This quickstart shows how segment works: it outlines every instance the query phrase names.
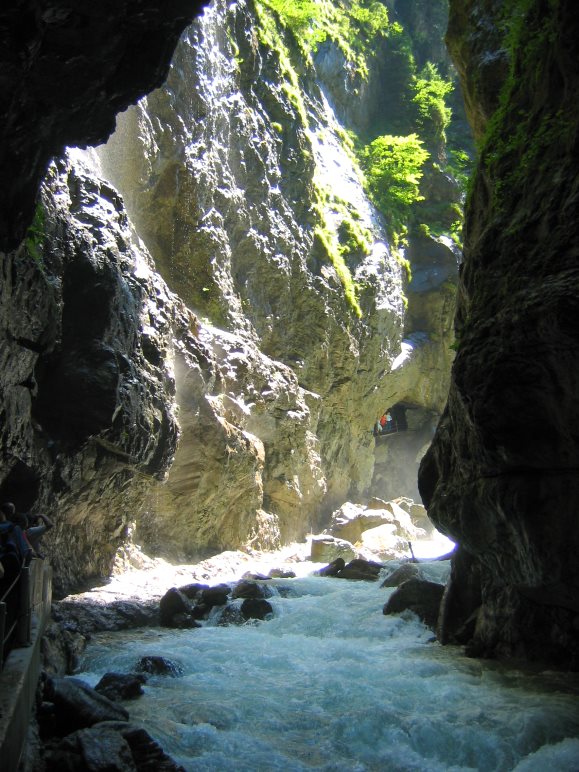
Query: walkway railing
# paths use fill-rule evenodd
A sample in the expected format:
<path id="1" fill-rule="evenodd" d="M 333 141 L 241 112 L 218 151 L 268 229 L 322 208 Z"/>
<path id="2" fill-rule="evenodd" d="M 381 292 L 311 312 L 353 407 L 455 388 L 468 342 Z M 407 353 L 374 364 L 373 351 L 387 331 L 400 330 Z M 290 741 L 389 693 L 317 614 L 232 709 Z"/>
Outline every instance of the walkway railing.
<path id="1" fill-rule="evenodd" d="M 20 571 L 0 599 L 0 672 L 11 649 L 31 644 L 32 615 L 36 615 L 39 626 L 43 628 L 50 611 L 52 588 L 52 569 L 47 560 L 33 558 L 27 566 L 22 565 Z"/>

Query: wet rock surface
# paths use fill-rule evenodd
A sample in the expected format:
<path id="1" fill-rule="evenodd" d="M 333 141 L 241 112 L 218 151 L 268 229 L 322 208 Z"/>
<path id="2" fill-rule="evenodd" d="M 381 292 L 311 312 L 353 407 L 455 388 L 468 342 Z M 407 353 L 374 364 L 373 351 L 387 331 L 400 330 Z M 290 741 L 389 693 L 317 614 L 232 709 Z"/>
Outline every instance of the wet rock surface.
<path id="1" fill-rule="evenodd" d="M 410 578 L 400 584 L 390 597 L 383 609 L 384 615 L 399 613 L 409 610 L 415 613 L 423 622 L 434 630 L 437 625 L 442 597 L 444 592 L 444 585 L 417 578 Z"/>
<path id="2" fill-rule="evenodd" d="M 576 611 L 564 601 L 579 594 L 577 509 L 579 498 L 576 471 L 579 465 L 579 441 L 570 427 L 577 425 L 578 341 L 576 319 L 579 290 L 576 267 L 579 232 L 578 219 L 570 214 L 577 202 L 577 136 L 568 130 L 577 123 L 579 80 L 577 69 L 578 18 L 572 3 L 561 3 L 556 11 L 539 1 L 528 4 L 522 23 L 511 17 L 507 22 L 515 31 L 510 43 L 515 79 L 506 78 L 504 22 L 497 19 L 502 3 L 452 1 L 448 43 L 461 73 L 471 120 L 480 136 L 485 126 L 490 136 L 483 145 L 466 214 L 465 258 L 460 280 L 456 326 L 459 343 L 447 406 L 419 474 L 421 495 L 436 526 L 459 542 L 472 559 L 454 563 L 450 635 L 475 612 L 478 593 L 481 604 L 471 634 L 471 653 L 503 657 L 527 657 L 579 668 L 579 637 Z M 517 135 L 509 148 L 499 138 Z"/>

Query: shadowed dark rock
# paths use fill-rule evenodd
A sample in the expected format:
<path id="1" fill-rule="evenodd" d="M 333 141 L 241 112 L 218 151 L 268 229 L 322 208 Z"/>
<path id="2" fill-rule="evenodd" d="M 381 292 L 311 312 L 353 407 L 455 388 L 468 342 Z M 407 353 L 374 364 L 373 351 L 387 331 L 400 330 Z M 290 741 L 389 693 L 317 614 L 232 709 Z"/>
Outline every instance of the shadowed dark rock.
<path id="1" fill-rule="evenodd" d="M 226 584 L 220 584 L 200 592 L 200 602 L 210 607 L 227 605 L 228 597 L 232 589 Z"/>
<path id="2" fill-rule="evenodd" d="M 384 565 L 372 561 L 368 561 L 361 559 L 354 559 L 336 574 L 336 578 L 363 581 L 376 581 Z"/>
<path id="3" fill-rule="evenodd" d="M 55 677 L 46 679 L 44 687 L 44 699 L 53 704 L 56 720 L 56 729 L 59 734 L 67 734 L 78 729 L 89 727 L 103 721 L 128 721 L 129 713 L 121 706 L 116 704 L 81 680 L 74 678 L 61 678 Z"/>
<path id="4" fill-rule="evenodd" d="M 135 726 L 107 720 L 91 728 L 75 732 L 66 737 L 46 756 L 46 772 L 123 772 L 184 772 L 183 767 L 175 763 L 150 736 L 145 730 Z"/>
<path id="5" fill-rule="evenodd" d="M 232 595 L 233 598 L 264 598 L 271 597 L 272 593 L 270 589 L 265 586 L 257 584 L 256 582 L 246 580 L 240 582 L 233 588 Z"/>
<path id="6" fill-rule="evenodd" d="M 408 580 L 401 584 L 391 596 L 385 605 L 383 611 L 384 615 L 399 613 L 408 610 L 412 611 L 428 626 L 435 629 L 437 622 L 441 600 L 444 592 L 444 586 L 439 584 L 415 578 Z"/>
<path id="7" fill-rule="evenodd" d="M 161 598 L 160 605 L 160 624 L 164 626 L 174 627 L 173 618 L 177 615 L 186 615 L 191 614 L 192 606 L 187 597 L 180 591 L 176 588 L 170 588 L 165 595 Z"/>
<path id="8" fill-rule="evenodd" d="M 246 598 L 241 605 L 241 612 L 245 620 L 251 619 L 264 620 L 268 615 L 273 613 L 273 609 L 271 605 L 267 600 L 260 598 Z"/>
<path id="9" fill-rule="evenodd" d="M 141 658 L 134 667 L 135 671 L 141 673 L 146 673 L 152 675 L 165 675 L 173 677 L 178 677 L 183 675 L 184 670 L 181 664 L 167 659 L 161 656 L 149 655 Z"/>
<path id="10" fill-rule="evenodd" d="M 191 600 L 197 599 L 197 597 L 202 591 L 210 589 L 209 585 L 200 583 L 193 583 L 178 588 L 181 593 Z"/>
<path id="11" fill-rule="evenodd" d="M 0 53 L 0 92 L 1 118 L 0 167 L 2 179 L 11 180 L 0 193 L 0 244 L 3 248 L 15 246 L 23 235 L 32 218 L 38 185 L 51 157 L 59 154 L 65 145 L 97 144 L 105 140 L 115 128 L 115 115 L 148 91 L 160 85 L 165 78 L 173 51 L 182 30 L 203 5 L 197 0 L 170 0 L 162 5 L 152 0 L 120 1 L 110 8 L 86 7 L 57 0 L 39 5 L 31 0 L 23 0 L 16 13 L 10 4 L 1 7 L 0 22 L 5 42 Z M 36 131 L 28 129 L 32 121 Z"/>
<path id="12" fill-rule="evenodd" d="M 343 558 L 339 557 L 333 561 L 326 566 L 316 571 L 314 575 L 329 577 L 335 577 L 345 566 L 345 562 Z"/>
<path id="13" fill-rule="evenodd" d="M 143 694 L 143 685 L 146 681 L 146 677 L 142 674 L 129 673 L 129 674 L 110 672 L 104 674 L 100 681 L 94 686 L 95 690 L 106 697 L 113 702 L 129 699 L 133 699 Z"/>
<path id="14" fill-rule="evenodd" d="M 526 4 L 521 24 L 520 7 L 487 2 L 451 0 L 447 41 L 461 77 L 469 119 L 481 143 L 466 208 L 464 261 L 461 267 L 455 325 L 457 346 L 447 404 L 419 471 L 419 491 L 433 523 L 471 554 L 470 565 L 455 563 L 444 620 L 443 640 L 475 634 L 469 651 L 499 658 L 524 657 L 579 669 L 579 645 L 575 610 L 563 607 L 549 588 L 557 585 L 559 598 L 579 596 L 579 529 L 576 522 L 579 509 L 579 435 L 572 427 L 579 425 L 579 279 L 576 268 L 579 245 L 579 219 L 575 215 L 579 174 L 575 128 L 579 120 L 579 71 L 576 66 L 579 19 L 575 5 L 565 1 L 555 7 L 537 0 Z M 478 574 L 480 605 L 475 629 L 470 620 L 477 604 L 473 583 Z"/>

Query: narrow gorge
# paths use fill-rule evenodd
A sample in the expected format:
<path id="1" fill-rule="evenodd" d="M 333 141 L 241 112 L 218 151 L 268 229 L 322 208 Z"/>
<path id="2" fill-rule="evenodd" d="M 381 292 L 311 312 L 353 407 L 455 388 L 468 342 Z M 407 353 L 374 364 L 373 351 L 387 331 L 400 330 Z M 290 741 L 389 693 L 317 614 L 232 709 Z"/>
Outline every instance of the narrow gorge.
<path id="1" fill-rule="evenodd" d="M 55 0 L 28 0 L 0 9 L 0 88 L 2 116 L 0 219 L 0 502 L 13 502 L 19 512 L 47 513 L 54 523 L 41 548 L 54 570 L 55 613 L 70 644 L 97 635 L 79 670 L 94 685 L 112 655 L 119 668 L 130 668 L 134 651 L 146 656 L 156 635 L 198 697 L 195 711 L 173 683 L 153 681 L 136 713 L 183 769 L 514 770 L 577 770 L 579 717 L 571 706 L 579 660 L 579 533 L 576 502 L 579 437 L 575 429 L 577 365 L 578 15 L 570 0 L 302 0 L 212 0 L 208 2 L 125 0 L 106 8 Z M 184 631 L 129 631 L 114 639 L 65 618 L 67 598 L 143 565 L 197 565 L 187 582 L 217 578 L 235 602 L 224 610 L 200 602 L 201 585 L 188 585 Z M 250 573 L 270 607 L 268 622 L 243 619 L 237 585 L 206 567 L 303 552 L 306 542 L 316 568 L 341 554 L 370 561 L 373 585 L 333 573 L 272 580 Z M 388 611 L 390 578 L 399 569 L 436 597 L 436 614 L 426 622 L 415 597 L 404 610 Z M 420 565 L 407 542 L 434 528 L 457 545 L 451 559 Z M 361 536 L 378 521 L 389 532 L 378 550 Z M 521 707 L 513 729 L 502 720 Z M 217 699 L 230 679 L 231 701 Z M 372 674 L 393 686 L 381 693 Z"/>
<path id="2" fill-rule="evenodd" d="M 453 173 L 453 157 L 467 158 L 468 135 L 459 107 L 451 114 L 449 93 L 460 107 L 458 86 L 442 43 L 446 13 L 443 4 L 373 13 L 358 3 L 313 21 L 334 31 L 299 43 L 300 23 L 272 4 L 212 4 L 179 41 L 165 85 L 116 118 L 118 127 L 106 145 L 84 151 L 71 149 L 49 167 L 25 241 L 12 259 L 24 275 L 5 302 L 17 309 L 33 301 L 35 320 L 14 317 L 13 350 L 25 353 L 11 386 L 16 408 L 5 429 L 12 461 L 1 492 L 23 509 L 38 508 L 59 514 L 50 552 L 61 591 L 110 572 L 114 551 L 131 535 L 146 551 L 181 561 L 243 546 L 271 549 L 318 531 L 343 502 L 404 496 L 417 500 L 417 465 L 429 443 L 448 391 L 459 246 L 461 187 Z M 390 407 L 406 430 L 379 444 L 373 435 L 374 423 Z M 391 80 L 391 101 L 380 101 L 381 84 Z M 23 408 L 30 411 L 30 424 L 22 431 Z M 435 24 L 431 43 L 421 28 Z M 389 174 L 392 192 L 380 192 Z M 386 169 L 379 153 L 392 159 Z"/>

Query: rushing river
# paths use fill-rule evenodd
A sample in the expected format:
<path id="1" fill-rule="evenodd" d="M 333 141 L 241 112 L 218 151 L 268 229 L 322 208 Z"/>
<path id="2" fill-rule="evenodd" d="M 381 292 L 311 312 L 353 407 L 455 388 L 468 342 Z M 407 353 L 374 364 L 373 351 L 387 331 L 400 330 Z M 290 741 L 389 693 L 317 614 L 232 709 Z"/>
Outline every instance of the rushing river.
<path id="1" fill-rule="evenodd" d="M 576 772 L 579 768 L 579 718 L 576 699 L 579 676 L 509 669 L 491 662 L 466 659 L 458 649 L 439 647 L 426 627 L 412 615 L 384 616 L 381 610 L 391 590 L 372 583 L 305 576 L 272 581 L 274 617 L 267 621 L 222 627 L 215 616 L 201 629 L 186 631 L 145 630 L 95 636 L 88 650 L 81 676 L 93 686 L 106 671 L 129 672 L 142 655 L 161 655 L 183 665 L 183 677 L 154 676 L 147 682 L 144 697 L 125 703 L 133 721 L 142 723 L 170 755 L 188 770 L 247 772 L 322 770 L 336 772 L 431 770 L 497 770 Z M 425 564 L 430 578 L 443 581 L 447 563 Z"/>

